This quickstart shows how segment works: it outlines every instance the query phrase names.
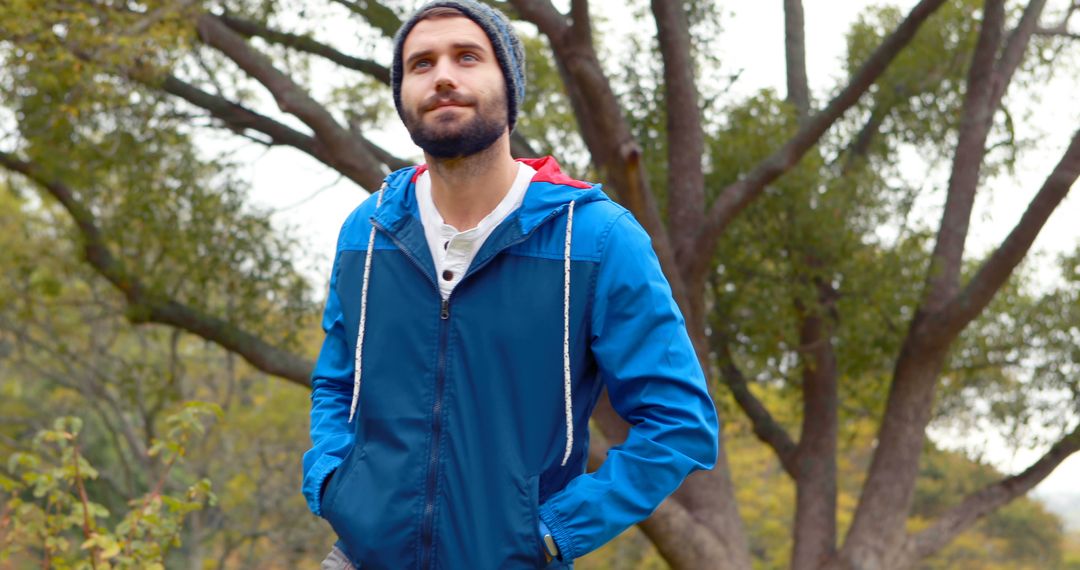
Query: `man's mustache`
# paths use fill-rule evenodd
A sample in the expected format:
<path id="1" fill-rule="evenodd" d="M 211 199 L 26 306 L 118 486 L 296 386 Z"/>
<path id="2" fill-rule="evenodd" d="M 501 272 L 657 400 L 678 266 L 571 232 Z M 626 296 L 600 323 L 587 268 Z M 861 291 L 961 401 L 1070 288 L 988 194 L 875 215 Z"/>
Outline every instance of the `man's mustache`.
<path id="1" fill-rule="evenodd" d="M 466 96 L 456 92 L 446 92 L 434 95 L 426 99 L 421 106 L 421 112 L 427 112 L 433 110 L 439 106 L 448 104 L 464 106 L 474 106 L 476 102 L 476 97 Z"/>

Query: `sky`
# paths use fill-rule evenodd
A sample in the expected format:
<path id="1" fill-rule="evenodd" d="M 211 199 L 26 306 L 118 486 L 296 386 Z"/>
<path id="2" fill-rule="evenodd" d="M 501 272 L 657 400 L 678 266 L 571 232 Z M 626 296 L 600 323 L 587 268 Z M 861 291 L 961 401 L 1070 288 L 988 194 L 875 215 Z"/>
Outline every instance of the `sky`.
<path id="1" fill-rule="evenodd" d="M 367 194 L 301 152 L 285 148 L 263 149 L 252 144 L 240 145 L 226 137 L 208 142 L 208 148 L 230 148 L 247 170 L 255 203 L 275 211 L 274 221 L 303 243 L 306 251 L 303 268 L 316 282 L 325 284 L 338 229 L 346 216 Z M 995 180 L 978 196 L 967 250 L 977 255 L 987 252 L 1008 233 L 1064 149 L 1073 130 L 1080 126 L 1080 108 L 1075 99 L 1080 79 L 1061 76 L 1043 86 L 1041 101 L 1021 99 L 1028 94 L 1014 94 L 1010 103 L 1031 108 L 1031 120 L 1019 121 L 1018 135 L 1039 141 L 1037 145 L 1022 156 L 1015 176 Z M 717 47 L 725 66 L 742 71 L 729 96 L 747 95 L 767 86 L 784 93 L 783 13 L 781 0 L 762 2 L 729 2 Z M 865 0 L 804 0 L 808 75 L 818 106 L 843 75 L 841 60 L 845 47 L 844 34 L 859 13 L 875 3 Z M 1040 261 L 1037 276 L 1048 281 L 1055 278 L 1050 262 L 1055 254 L 1075 249 L 1080 241 L 1080 197 L 1074 192 L 1050 219 L 1032 250 Z M 1007 472 L 1019 471 L 1045 451 L 1035 448 L 1014 453 L 1001 441 L 982 442 L 939 431 L 932 434 L 945 447 L 981 447 L 987 460 Z M 1052 504 L 1077 491 L 1080 474 L 1080 454 L 1074 455 L 1039 486 L 1036 493 Z M 610 20 L 600 29 L 615 41 L 634 27 L 625 20 L 625 1 L 593 1 L 594 12 L 602 13 Z M 397 121 L 391 121 L 386 130 L 368 133 L 372 139 L 401 156 L 418 158 L 420 154 Z M 346 51 L 355 43 L 355 29 L 347 25 L 330 25 L 322 39 Z M 916 214 L 934 222 L 939 217 L 944 192 L 930 191 L 916 206 Z M 915 170 L 926 167 L 915 153 L 903 161 Z M 910 0 L 893 2 L 906 11 L 917 2 Z M 1050 14 L 1060 7 L 1062 0 L 1050 0 L 1048 10 Z"/>

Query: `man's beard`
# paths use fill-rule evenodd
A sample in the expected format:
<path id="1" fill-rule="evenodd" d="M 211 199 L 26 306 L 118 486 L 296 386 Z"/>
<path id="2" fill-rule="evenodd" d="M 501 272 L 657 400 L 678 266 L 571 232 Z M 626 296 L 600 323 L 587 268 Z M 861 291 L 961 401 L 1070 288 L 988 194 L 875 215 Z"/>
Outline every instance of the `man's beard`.
<path id="1" fill-rule="evenodd" d="M 475 97 L 466 97 L 452 93 L 432 97 L 424 101 L 419 107 L 423 112 L 429 111 L 441 102 L 450 101 L 465 105 L 472 105 L 475 112 L 474 118 L 458 126 L 451 126 L 450 120 L 444 121 L 438 118 L 428 124 L 424 122 L 421 115 L 412 110 L 407 110 L 404 114 L 404 123 L 414 143 L 430 156 L 439 159 L 451 159 L 467 157 L 486 150 L 500 138 L 507 128 L 506 106 L 505 97 L 498 97 L 481 105 Z"/>

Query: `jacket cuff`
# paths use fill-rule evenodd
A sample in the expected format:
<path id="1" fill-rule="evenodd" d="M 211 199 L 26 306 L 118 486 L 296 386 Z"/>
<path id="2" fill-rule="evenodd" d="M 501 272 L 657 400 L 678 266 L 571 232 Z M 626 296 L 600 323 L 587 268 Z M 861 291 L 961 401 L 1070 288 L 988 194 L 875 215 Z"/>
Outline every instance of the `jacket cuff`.
<path id="1" fill-rule="evenodd" d="M 343 459 L 330 455 L 324 455 L 319 458 L 306 475 L 303 485 L 303 493 L 307 501 L 308 506 L 312 513 L 322 518 L 321 501 L 321 494 L 323 486 L 328 476 L 341 465 Z"/>
<path id="2" fill-rule="evenodd" d="M 562 517 L 550 503 L 546 503 L 539 507 L 538 514 L 541 521 L 549 530 L 553 539 L 558 547 L 562 561 L 569 562 L 577 558 L 578 554 L 576 546 L 573 539 L 563 521 Z"/>

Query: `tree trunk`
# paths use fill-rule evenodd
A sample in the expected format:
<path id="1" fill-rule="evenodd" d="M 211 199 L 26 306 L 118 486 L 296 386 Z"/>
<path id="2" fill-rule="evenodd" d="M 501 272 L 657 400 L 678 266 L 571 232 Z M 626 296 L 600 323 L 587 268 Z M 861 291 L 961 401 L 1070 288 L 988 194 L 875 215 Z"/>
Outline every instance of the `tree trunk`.
<path id="1" fill-rule="evenodd" d="M 837 389 L 837 360 L 832 344 L 834 329 L 831 311 L 833 293 L 829 285 L 818 280 L 815 286 L 818 298 L 815 305 L 809 310 L 797 303 L 802 322 L 800 329 L 800 351 L 803 364 L 803 411 L 802 428 L 796 454 L 796 503 L 794 537 L 791 564 L 792 570 L 814 570 L 834 554 L 836 545 L 838 396 Z"/>

